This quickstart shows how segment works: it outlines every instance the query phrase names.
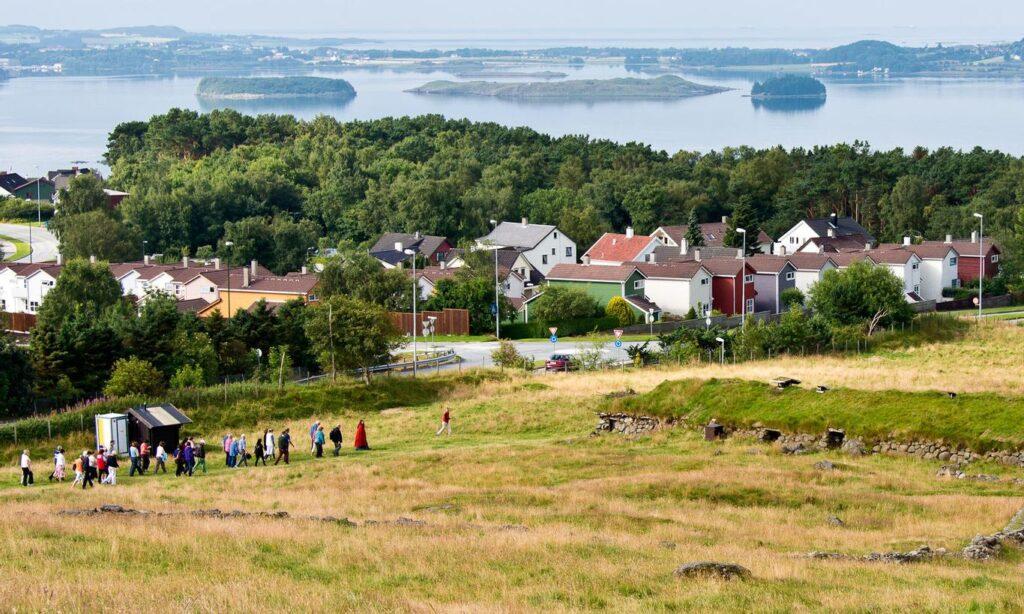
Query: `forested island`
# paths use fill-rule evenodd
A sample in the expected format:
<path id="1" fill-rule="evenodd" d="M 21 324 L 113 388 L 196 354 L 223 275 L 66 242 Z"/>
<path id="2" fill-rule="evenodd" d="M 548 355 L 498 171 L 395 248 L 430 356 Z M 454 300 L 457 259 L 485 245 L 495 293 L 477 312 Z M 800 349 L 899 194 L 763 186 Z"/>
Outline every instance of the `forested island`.
<path id="1" fill-rule="evenodd" d="M 698 84 L 673 75 L 666 75 L 655 78 L 620 78 L 601 80 L 590 79 L 549 82 L 505 83 L 482 81 L 455 82 L 451 81 L 433 81 L 408 91 L 413 93 L 460 96 L 486 96 L 503 98 L 577 100 L 618 99 L 674 99 L 715 94 L 729 89 L 723 87 Z"/>
<path id="2" fill-rule="evenodd" d="M 355 88 L 347 81 L 340 78 L 298 77 L 263 77 L 243 78 L 209 77 L 203 78 L 198 85 L 196 93 L 198 97 L 210 99 L 233 99 L 237 100 L 250 99 L 285 98 L 331 98 L 347 100 L 356 96 Z"/>
<path id="3" fill-rule="evenodd" d="M 768 79 L 762 82 L 755 82 L 751 91 L 751 96 L 757 98 L 826 98 L 826 87 L 822 82 L 812 77 L 803 75 L 785 75 Z"/>

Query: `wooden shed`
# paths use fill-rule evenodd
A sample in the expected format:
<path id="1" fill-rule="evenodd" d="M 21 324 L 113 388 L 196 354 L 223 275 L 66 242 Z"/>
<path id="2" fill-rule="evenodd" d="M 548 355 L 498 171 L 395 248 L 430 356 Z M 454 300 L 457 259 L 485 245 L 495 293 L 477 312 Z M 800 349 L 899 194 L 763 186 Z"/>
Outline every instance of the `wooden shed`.
<path id="1" fill-rule="evenodd" d="M 156 405 L 142 405 L 133 407 L 128 411 L 130 439 L 134 441 L 149 441 L 154 449 L 162 441 L 168 449 L 172 449 L 179 443 L 181 426 L 193 422 L 173 405 L 168 403 Z"/>

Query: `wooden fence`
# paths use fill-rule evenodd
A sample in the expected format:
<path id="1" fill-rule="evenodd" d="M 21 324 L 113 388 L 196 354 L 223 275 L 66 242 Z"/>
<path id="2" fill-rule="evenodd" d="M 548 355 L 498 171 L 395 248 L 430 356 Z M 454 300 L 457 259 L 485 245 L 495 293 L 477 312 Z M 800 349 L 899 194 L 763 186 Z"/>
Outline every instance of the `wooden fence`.
<path id="1" fill-rule="evenodd" d="M 418 312 L 415 323 L 417 335 L 422 335 L 424 323 L 431 317 L 436 318 L 434 333 L 438 335 L 466 335 L 470 334 L 469 311 L 464 309 L 445 309 L 441 311 L 426 311 Z M 412 334 L 414 323 L 413 314 L 404 312 L 389 312 L 389 316 L 398 328 L 408 334 Z"/>
<path id="2" fill-rule="evenodd" d="M 25 313 L 12 313 L 2 312 L 0 315 L 5 325 L 5 329 L 9 331 L 25 333 L 29 332 L 36 325 L 36 315 Z"/>

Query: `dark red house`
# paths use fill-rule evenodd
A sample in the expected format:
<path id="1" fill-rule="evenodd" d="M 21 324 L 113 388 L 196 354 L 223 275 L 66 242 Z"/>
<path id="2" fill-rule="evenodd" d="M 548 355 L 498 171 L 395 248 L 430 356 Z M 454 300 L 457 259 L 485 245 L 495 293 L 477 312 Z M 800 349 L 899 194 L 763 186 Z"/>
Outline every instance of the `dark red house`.
<path id="1" fill-rule="evenodd" d="M 712 258 L 699 261 L 712 275 L 712 308 L 726 315 L 735 315 L 743 312 L 743 304 L 746 299 L 746 314 L 754 313 L 754 300 L 756 295 L 754 279 L 755 271 L 748 262 L 744 269 L 744 260 L 737 258 Z"/>
<path id="2" fill-rule="evenodd" d="M 961 284 L 978 279 L 979 271 L 983 271 L 984 277 L 990 279 L 996 276 L 1000 269 L 1000 249 L 987 238 L 980 244 L 976 233 L 972 233 L 971 240 L 953 240 L 948 236 L 945 244 L 952 246 L 958 253 L 958 277 Z M 980 254 L 984 254 L 983 258 Z"/>

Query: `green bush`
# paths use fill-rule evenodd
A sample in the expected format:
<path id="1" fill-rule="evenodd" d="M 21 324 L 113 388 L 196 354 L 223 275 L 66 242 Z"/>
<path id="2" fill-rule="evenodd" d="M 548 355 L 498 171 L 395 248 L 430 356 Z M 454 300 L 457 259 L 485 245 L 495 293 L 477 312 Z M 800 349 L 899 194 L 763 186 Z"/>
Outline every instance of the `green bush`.
<path id="1" fill-rule="evenodd" d="M 783 308 L 787 310 L 793 306 L 803 306 L 805 302 L 805 295 L 799 288 L 794 287 L 785 289 L 780 295 L 780 298 Z"/>
<path id="2" fill-rule="evenodd" d="M 518 352 L 516 344 L 509 340 L 505 339 L 500 341 L 499 347 L 492 352 L 491 356 L 495 365 L 506 368 L 526 368 L 528 360 Z"/>
<path id="3" fill-rule="evenodd" d="M 201 387 L 206 384 L 203 369 L 197 365 L 184 365 L 174 373 L 170 381 L 170 387 L 176 390 Z"/>
<path id="4" fill-rule="evenodd" d="M 0 219 L 15 220 L 36 221 L 37 219 L 48 220 L 54 216 L 54 204 L 47 202 L 42 202 L 38 203 L 35 201 L 12 198 L 0 199 Z"/>
<path id="5" fill-rule="evenodd" d="M 548 286 L 542 294 L 533 305 L 531 316 L 539 321 L 546 321 L 567 320 L 598 317 L 602 315 L 600 306 L 597 301 L 583 290 L 562 286 Z"/>
<path id="6" fill-rule="evenodd" d="M 618 319 L 609 317 L 587 318 L 549 322 L 534 320 L 531 313 L 531 321 L 527 323 L 516 323 L 502 327 L 502 336 L 509 339 L 538 338 L 545 338 L 550 336 L 549 327 L 558 327 L 557 336 L 564 337 L 612 330 L 619 326 Z"/>
<path id="7" fill-rule="evenodd" d="M 105 395 L 113 397 L 138 396 L 156 396 L 163 393 L 165 389 L 163 378 L 160 372 L 149 362 L 132 356 L 132 358 L 120 359 L 115 362 L 111 376 L 104 389 Z"/>
<path id="8" fill-rule="evenodd" d="M 629 326 L 634 322 L 635 318 L 633 309 L 625 299 L 616 295 L 609 300 L 605 308 L 605 316 L 617 319 L 620 326 Z"/>

